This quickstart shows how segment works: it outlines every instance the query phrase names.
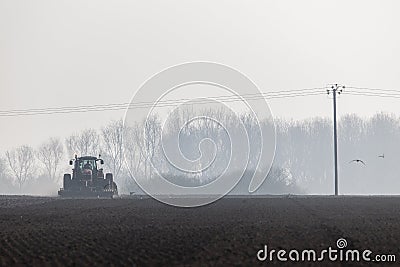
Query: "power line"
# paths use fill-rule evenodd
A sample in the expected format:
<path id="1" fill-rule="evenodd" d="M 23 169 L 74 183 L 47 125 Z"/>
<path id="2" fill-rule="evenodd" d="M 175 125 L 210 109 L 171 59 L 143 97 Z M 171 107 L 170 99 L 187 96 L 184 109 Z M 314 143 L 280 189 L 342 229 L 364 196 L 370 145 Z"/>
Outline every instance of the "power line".
<path id="1" fill-rule="evenodd" d="M 391 98 L 400 98 L 400 94 L 388 94 L 374 93 L 364 92 L 350 91 L 346 91 L 346 94 L 358 96 L 367 96 L 374 97 Z"/>
<path id="2" fill-rule="evenodd" d="M 190 101 L 193 99 L 174 99 L 172 100 L 166 100 L 157 102 L 156 104 L 152 102 L 126 103 L 121 103 L 101 105 L 73 106 L 69 107 L 29 109 L 11 110 L 6 110 L 0 111 L 0 117 L 20 116 L 31 115 L 38 115 L 59 114 L 83 112 L 100 111 L 110 111 L 117 110 L 153 107 L 155 108 L 175 106 L 177 103 Z M 248 94 L 240 96 L 235 95 L 214 97 L 207 99 L 196 100 L 196 104 L 200 104 L 213 103 L 213 100 L 224 102 L 230 102 L 246 100 L 251 100 L 270 99 L 316 95 L 320 95 L 322 94 L 321 90 L 325 87 L 319 88 L 311 88 L 295 90 L 291 90 L 254 94 Z"/>
<path id="3" fill-rule="evenodd" d="M 400 90 L 388 89 L 377 88 L 363 87 L 346 86 L 346 91 L 345 89 L 346 94 L 357 96 L 381 97 L 384 98 L 400 98 Z"/>
<path id="4" fill-rule="evenodd" d="M 127 109 L 148 108 L 159 108 L 176 106 L 177 104 L 190 105 L 194 103 L 184 103 L 194 99 L 182 98 L 181 99 L 161 100 L 156 103 L 150 102 L 122 103 L 116 103 L 100 105 L 101 104 L 93 105 L 70 106 L 58 107 L 39 108 L 27 109 L 3 110 L 0 111 L 0 117 L 26 116 L 39 115 L 65 114 L 72 113 L 110 111 L 114 111 Z M 247 94 L 239 96 L 238 95 L 218 96 L 195 100 L 195 104 L 205 104 L 214 103 L 214 101 L 225 102 L 233 102 L 246 100 L 251 101 L 266 99 L 270 99 L 291 98 L 318 95 L 323 95 L 322 91 L 328 87 L 316 87 L 314 88 L 308 88 L 289 90 L 284 90 L 265 93 Z M 400 91 L 391 89 L 374 88 L 364 87 L 356 87 L 350 86 L 346 88 L 346 94 L 357 96 L 363 96 L 387 98 L 400 98 Z"/>
<path id="5" fill-rule="evenodd" d="M 186 103 L 179 100 L 174 100 L 173 103 L 167 104 L 157 104 L 136 106 L 125 105 L 127 106 L 101 108 L 89 109 L 81 109 L 63 110 L 59 110 L 51 111 L 47 110 L 35 112 L 26 112 L 10 113 L 6 113 L 0 114 L 0 117 L 4 117 L 34 115 L 60 114 L 75 113 L 83 112 L 104 111 L 112 111 L 128 109 L 151 108 L 151 107 L 156 108 L 171 107 L 176 106 L 180 101 L 182 105 L 193 105 L 195 102 Z M 309 94 L 286 95 L 275 96 L 267 97 L 257 97 L 245 98 L 246 101 L 258 100 L 265 99 L 288 98 L 306 96 L 318 95 L 322 95 L 325 93 L 307 93 Z M 200 100 L 196 100 L 195 104 L 203 104 L 216 103 L 213 101 L 208 100 L 210 99 L 205 99 L 204 101 Z M 226 99 L 219 102 L 234 102 L 243 101 L 243 98 L 238 98 L 234 99 Z"/>
<path id="6" fill-rule="evenodd" d="M 86 105 L 78 106 L 58 107 L 42 108 L 32 109 L 7 110 L 0 111 L 0 113 L 18 112 L 37 111 L 57 110 L 72 109 L 83 109 L 94 108 L 117 107 L 122 106 L 126 107 L 128 105 L 134 106 L 139 105 L 146 104 L 153 105 L 153 102 L 144 102 L 130 103 L 119 103 L 109 104 L 99 105 L 101 104 L 95 105 Z M 242 95 L 243 97 L 257 95 L 273 96 L 277 95 L 295 93 L 310 92 L 323 89 L 325 88 L 310 88 L 306 89 L 290 90 L 265 93 L 248 94 Z M 159 103 L 170 103 L 168 102 L 174 103 L 177 101 L 186 101 L 192 99 L 174 99 L 170 100 L 165 100 L 157 102 Z M 229 96 L 225 96 L 213 97 L 216 98 L 223 98 L 238 97 L 235 95 L 231 95 Z"/>
<path id="7" fill-rule="evenodd" d="M 358 87 L 346 86 L 346 89 L 350 89 L 363 90 L 373 91 L 380 92 L 391 92 L 400 93 L 400 91 L 399 90 L 391 89 L 374 88 L 364 87 Z"/>

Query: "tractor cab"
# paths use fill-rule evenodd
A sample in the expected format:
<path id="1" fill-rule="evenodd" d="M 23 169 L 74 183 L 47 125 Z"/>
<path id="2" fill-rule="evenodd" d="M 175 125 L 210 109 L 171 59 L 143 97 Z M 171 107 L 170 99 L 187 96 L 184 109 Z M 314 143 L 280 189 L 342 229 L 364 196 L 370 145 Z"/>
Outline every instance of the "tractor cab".
<path id="1" fill-rule="evenodd" d="M 79 167 L 82 171 L 87 170 L 91 170 L 96 169 L 97 171 L 97 168 L 96 161 L 91 159 L 86 159 L 88 160 L 81 160 L 79 166 Z"/>
<path id="2" fill-rule="evenodd" d="M 105 164 L 103 160 L 99 158 L 89 156 L 79 157 L 75 156 L 75 159 L 70 161 L 70 165 L 74 165 L 72 179 L 87 180 L 92 180 L 95 178 L 104 178 L 103 168 L 98 169 L 98 163 L 102 165 Z"/>

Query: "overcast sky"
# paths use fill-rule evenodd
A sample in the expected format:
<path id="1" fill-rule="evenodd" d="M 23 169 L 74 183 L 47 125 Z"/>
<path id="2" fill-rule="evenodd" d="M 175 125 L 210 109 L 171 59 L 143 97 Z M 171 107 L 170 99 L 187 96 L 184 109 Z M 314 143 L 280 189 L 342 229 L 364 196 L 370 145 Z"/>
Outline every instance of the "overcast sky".
<path id="1" fill-rule="evenodd" d="M 169 66 L 190 61 L 214 61 L 234 67 L 250 77 L 263 92 L 319 87 L 336 82 L 352 86 L 393 89 L 400 89 L 400 21 L 398 1 L 191 1 L 108 1 L 0 0 L 0 110 L 120 103 L 129 101 L 137 88 L 152 75 Z M 1 132 L 0 151 L 22 144 L 36 145 L 51 136 L 64 136 L 87 127 L 100 127 L 111 119 L 122 117 L 125 111 L 108 111 L 87 113 L 0 118 Z M 300 119 L 315 116 L 331 116 L 332 101 L 325 96 L 310 96 L 301 98 L 269 100 L 272 111 L 276 117 Z M 344 95 L 338 100 L 339 115 L 353 112 L 367 117 L 379 111 L 386 111 L 400 114 L 400 99 L 381 99 Z"/>

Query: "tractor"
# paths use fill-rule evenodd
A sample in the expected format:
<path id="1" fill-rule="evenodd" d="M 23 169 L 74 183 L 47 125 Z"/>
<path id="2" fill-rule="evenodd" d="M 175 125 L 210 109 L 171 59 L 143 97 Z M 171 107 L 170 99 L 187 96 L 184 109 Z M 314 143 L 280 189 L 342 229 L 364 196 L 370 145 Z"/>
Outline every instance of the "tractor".
<path id="1" fill-rule="evenodd" d="M 110 173 L 103 174 L 103 168 L 98 168 L 99 164 L 103 166 L 104 162 L 100 157 L 87 156 L 79 157 L 76 154 L 74 159 L 70 160 L 69 164 L 74 166 L 72 170 L 72 174 L 64 174 L 63 183 L 63 187 L 57 193 L 62 197 L 108 197 L 112 198 L 118 194 L 117 184 L 113 180 L 113 175 Z"/>

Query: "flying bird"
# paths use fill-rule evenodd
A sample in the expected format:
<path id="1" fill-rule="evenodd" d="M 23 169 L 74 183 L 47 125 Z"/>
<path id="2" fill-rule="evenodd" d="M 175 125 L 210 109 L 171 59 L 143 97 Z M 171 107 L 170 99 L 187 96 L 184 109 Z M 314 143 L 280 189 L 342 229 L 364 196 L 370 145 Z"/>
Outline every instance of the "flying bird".
<path id="1" fill-rule="evenodd" d="M 383 154 L 381 155 L 380 155 L 377 157 L 384 158 L 385 158 L 385 155 Z"/>
<path id="2" fill-rule="evenodd" d="M 361 164 L 366 165 L 364 161 L 359 159 L 355 159 L 349 162 L 350 163 L 354 162 L 359 163 L 363 163 Z"/>

